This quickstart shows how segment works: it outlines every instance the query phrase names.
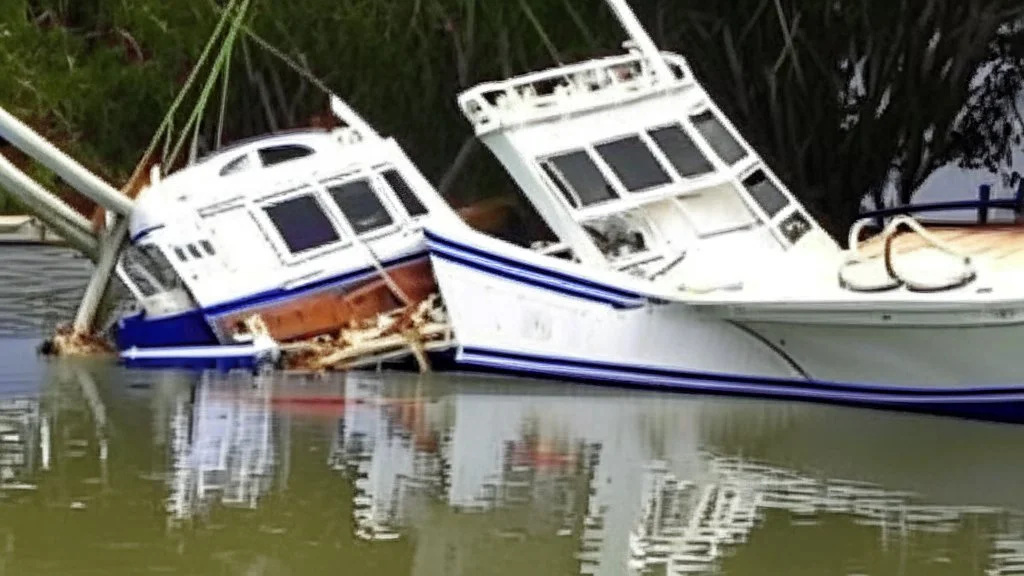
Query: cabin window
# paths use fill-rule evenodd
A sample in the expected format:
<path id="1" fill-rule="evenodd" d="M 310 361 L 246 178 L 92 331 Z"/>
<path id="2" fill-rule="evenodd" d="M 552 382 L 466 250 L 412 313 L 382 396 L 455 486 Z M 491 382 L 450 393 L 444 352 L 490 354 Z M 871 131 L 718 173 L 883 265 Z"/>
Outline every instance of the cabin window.
<path id="1" fill-rule="evenodd" d="M 182 248 L 180 247 L 174 247 L 174 251 L 178 259 L 183 262 L 187 260 L 187 258 Z"/>
<path id="2" fill-rule="evenodd" d="M 623 138 L 594 146 L 597 152 L 611 168 L 625 188 L 631 192 L 636 192 L 671 183 L 671 178 L 651 152 L 647 145 L 636 135 Z"/>
<path id="3" fill-rule="evenodd" d="M 196 259 L 201 259 L 202 255 L 199 251 L 195 244 L 188 244 L 187 248 L 192 257 Z"/>
<path id="4" fill-rule="evenodd" d="M 227 163 L 220 171 L 220 176 L 226 176 L 248 170 L 251 166 L 250 155 L 245 154 Z"/>
<path id="5" fill-rule="evenodd" d="M 648 134 L 673 166 L 680 176 L 686 178 L 698 176 L 713 171 L 713 167 L 691 138 L 679 124 L 648 130 Z"/>
<path id="6" fill-rule="evenodd" d="M 587 206 L 616 198 L 614 190 L 585 151 L 576 151 L 548 158 L 541 163 L 545 171 L 567 197 L 572 205 L 578 208 Z"/>
<path id="7" fill-rule="evenodd" d="M 314 150 L 306 146 L 294 145 L 280 145 L 262 148 L 258 151 L 262 164 L 266 167 L 272 166 L 312 155 L 314 154 Z"/>
<path id="8" fill-rule="evenodd" d="M 790 243 L 794 244 L 802 238 L 805 234 L 811 230 L 811 225 L 807 218 L 799 211 L 794 211 L 791 215 L 784 219 L 778 226 L 780 232 Z"/>
<path id="9" fill-rule="evenodd" d="M 122 253 L 120 262 L 122 270 L 132 284 L 136 287 L 143 297 L 148 297 L 154 295 L 160 291 L 159 285 L 155 278 L 144 266 L 139 253 L 135 247 L 130 247 Z"/>
<path id="10" fill-rule="evenodd" d="M 389 169 L 382 174 L 385 180 L 394 192 L 399 200 L 410 216 L 415 217 L 428 213 L 427 208 L 423 205 L 411 188 L 398 172 L 397 170 Z"/>
<path id="11" fill-rule="evenodd" d="M 265 213 L 275 227 L 291 253 L 297 254 L 339 241 L 340 236 L 319 204 L 312 195 L 308 194 L 262 207 Z"/>
<path id="12" fill-rule="evenodd" d="M 128 279 L 141 293 L 145 298 L 166 290 L 171 290 L 182 286 L 181 280 L 171 264 L 156 245 L 145 245 L 141 246 L 130 246 L 121 254 L 121 267 Z"/>
<path id="13" fill-rule="evenodd" d="M 214 256 L 216 253 L 211 243 L 205 240 L 200 241 L 200 245 L 209 256 Z"/>
<path id="14" fill-rule="evenodd" d="M 772 217 L 782 210 L 788 204 L 788 200 L 782 192 L 766 175 L 763 170 L 758 170 L 743 180 L 743 184 L 754 199 L 761 207 L 768 216 Z"/>
<path id="15" fill-rule="evenodd" d="M 736 140 L 720 120 L 711 110 L 707 110 L 690 118 L 697 129 L 708 142 L 718 156 L 730 166 L 747 156 L 745 148 Z"/>
<path id="16" fill-rule="evenodd" d="M 331 197 L 350 223 L 353 229 L 357 234 L 361 234 L 392 225 L 393 219 L 367 180 L 358 180 L 343 184 L 327 187 Z"/>

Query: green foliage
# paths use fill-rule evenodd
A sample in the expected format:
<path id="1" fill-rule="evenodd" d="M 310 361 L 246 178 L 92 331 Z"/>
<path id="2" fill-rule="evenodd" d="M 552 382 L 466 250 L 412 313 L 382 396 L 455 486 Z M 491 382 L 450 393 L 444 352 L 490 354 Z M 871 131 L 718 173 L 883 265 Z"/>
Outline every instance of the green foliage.
<path id="1" fill-rule="evenodd" d="M 1020 141 L 1023 121 L 1012 105 L 1024 82 L 1024 34 L 1016 23 L 1024 16 L 1020 0 L 857 0 L 834 2 L 815 0 L 632 0 L 632 4 L 662 47 L 683 53 L 714 97 L 787 182 L 834 232 L 844 232 L 865 193 L 880 194 L 893 174 L 903 202 L 935 168 L 949 161 L 995 168 Z M 624 35 L 603 2 L 575 0 L 305 0 L 298 2 L 255 0 L 246 21 L 252 30 L 323 79 L 383 133 L 395 136 L 430 178 L 438 182 L 471 132 L 454 104 L 457 93 L 471 84 L 618 50 Z M 109 178 L 121 183 L 131 174 L 215 27 L 226 0 L 10 0 L 0 3 L 0 79 L 0 103 Z M 232 51 L 223 142 L 309 123 L 311 115 L 326 111 L 326 98 L 296 73 L 243 37 Z M 449 196 L 456 204 L 508 190 L 507 181 L 486 154 L 478 154 Z M 203 149 L 216 145 L 220 89 L 216 89 L 201 126 Z M 194 98 L 175 117 L 175 129 L 183 127 Z M 980 69 L 994 70 L 983 82 L 972 82 Z"/>

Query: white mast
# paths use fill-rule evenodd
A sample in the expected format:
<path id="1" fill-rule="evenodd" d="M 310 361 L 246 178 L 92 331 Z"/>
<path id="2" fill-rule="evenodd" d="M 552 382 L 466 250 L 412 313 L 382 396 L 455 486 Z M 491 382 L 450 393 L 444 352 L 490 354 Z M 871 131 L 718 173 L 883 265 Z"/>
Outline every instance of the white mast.
<path id="1" fill-rule="evenodd" d="M 635 15 L 626 0 L 606 0 L 606 2 L 651 67 L 656 76 L 666 82 L 673 78 L 673 74 L 657 47 Z"/>

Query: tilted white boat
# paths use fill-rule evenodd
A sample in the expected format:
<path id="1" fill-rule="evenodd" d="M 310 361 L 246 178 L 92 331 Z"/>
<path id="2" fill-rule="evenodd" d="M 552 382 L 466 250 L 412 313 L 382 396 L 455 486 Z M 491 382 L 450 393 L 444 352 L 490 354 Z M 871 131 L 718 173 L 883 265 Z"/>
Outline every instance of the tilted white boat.
<path id="1" fill-rule="evenodd" d="M 392 139 L 381 137 L 341 100 L 334 97 L 331 109 L 346 126 L 329 131 L 311 130 L 267 136 L 226 148 L 161 180 L 156 169 L 152 183 L 141 191 L 130 219 L 130 244 L 119 260 L 116 272 L 135 297 L 138 309 L 118 320 L 115 338 L 124 358 L 138 364 L 199 364 L 210 360 L 228 366 L 270 356 L 275 343 L 334 333 L 351 324 L 420 301 L 436 291 L 420 226 L 428 216 L 436 223 L 461 222 Z M 258 315 L 268 334 L 255 333 L 248 320 Z"/>
<path id="2" fill-rule="evenodd" d="M 132 223 L 132 246 L 119 267 L 145 311 L 120 321 L 118 343 L 127 355 L 167 358 L 183 347 L 205 351 L 236 342 L 238 323 L 258 313 L 277 342 L 329 332 L 346 323 L 397 307 L 394 284 L 417 300 L 439 288 L 454 338 L 434 346 L 434 352 L 452 351 L 453 367 L 705 392 L 761 395 L 900 407 L 1013 419 L 1024 413 L 1024 362 L 1015 361 L 1017 337 L 1024 335 L 1024 262 L 1014 261 L 1024 242 L 1015 231 L 929 232 L 909 218 L 897 218 L 868 246 L 843 250 L 829 237 L 716 106 L 679 55 L 658 52 L 623 0 L 607 0 L 634 41 L 627 53 L 476 86 L 458 97 L 464 115 L 560 240 L 528 249 L 477 232 L 462 222 L 392 140 L 381 138 L 338 99 L 334 108 L 349 127 L 331 133 L 279 135 L 228 150 L 152 185 L 140 198 Z M 912 233 L 895 237 L 902 226 Z"/>
<path id="3" fill-rule="evenodd" d="M 744 139 L 699 84 L 681 56 L 659 52 L 623 1 L 609 0 L 637 47 L 627 55 L 584 62 L 474 87 L 459 97 L 462 112 L 561 241 L 530 251 L 461 228 L 427 225 L 431 256 L 459 346 L 456 359 L 462 365 L 540 375 L 713 392 L 740 393 L 883 405 L 1016 419 L 1024 399 L 1024 363 L 1016 358 L 1024 329 L 1024 235 L 1013 229 L 928 231 L 908 217 L 894 218 L 867 248 L 857 241 L 863 222 L 853 227 L 851 250 L 841 250 Z"/>

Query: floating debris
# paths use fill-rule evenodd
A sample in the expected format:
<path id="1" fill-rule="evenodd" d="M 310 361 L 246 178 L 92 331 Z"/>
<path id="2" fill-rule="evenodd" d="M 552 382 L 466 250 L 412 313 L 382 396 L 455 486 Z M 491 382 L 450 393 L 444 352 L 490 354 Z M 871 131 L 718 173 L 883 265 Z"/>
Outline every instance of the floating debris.
<path id="1" fill-rule="evenodd" d="M 57 327 L 52 338 L 43 341 L 38 348 L 39 353 L 46 356 L 111 356 L 116 355 L 115 347 L 104 337 L 94 334 L 78 332 L 69 324 L 62 324 Z"/>

